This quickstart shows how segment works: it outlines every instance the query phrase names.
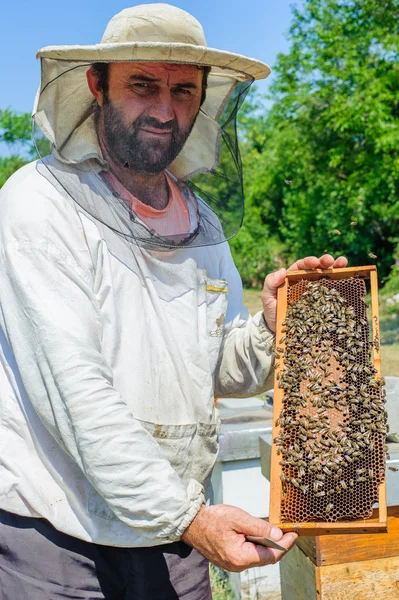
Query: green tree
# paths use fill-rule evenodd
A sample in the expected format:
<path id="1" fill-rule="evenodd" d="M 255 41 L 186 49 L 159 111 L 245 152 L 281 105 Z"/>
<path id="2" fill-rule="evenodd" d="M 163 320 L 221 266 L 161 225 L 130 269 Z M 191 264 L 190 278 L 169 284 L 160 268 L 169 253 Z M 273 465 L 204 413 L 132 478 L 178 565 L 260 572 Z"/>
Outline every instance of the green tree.
<path id="1" fill-rule="evenodd" d="M 0 110 L 0 141 L 7 145 L 9 152 L 7 156 L 0 157 L 0 189 L 9 177 L 19 168 L 38 157 L 35 145 L 32 138 L 31 116 L 27 113 L 19 113 L 8 109 Z M 41 154 L 48 154 L 49 150 L 49 142 L 40 134 L 36 136 L 36 143 L 38 146 Z"/>
<path id="2" fill-rule="evenodd" d="M 394 250 L 399 241 L 399 36 L 399 0 L 306 0 L 301 9 L 294 9 L 289 37 L 291 42 L 289 53 L 278 56 L 271 93 L 273 105 L 268 113 L 249 122 L 244 157 L 249 210 L 257 210 L 261 223 L 282 241 L 288 257 L 327 251 L 346 254 L 353 265 L 377 262 L 381 276 L 386 277 L 391 271 Z M 254 106 L 253 115 L 258 114 L 259 108 Z"/>

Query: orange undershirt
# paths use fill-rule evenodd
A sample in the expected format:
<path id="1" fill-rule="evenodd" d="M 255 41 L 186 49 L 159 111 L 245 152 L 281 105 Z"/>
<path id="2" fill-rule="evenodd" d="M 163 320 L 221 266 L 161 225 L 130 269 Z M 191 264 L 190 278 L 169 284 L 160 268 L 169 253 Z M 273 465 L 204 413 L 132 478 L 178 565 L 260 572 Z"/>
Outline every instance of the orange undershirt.
<path id="1" fill-rule="evenodd" d="M 142 202 L 131 194 L 110 171 L 103 174 L 114 190 L 119 194 L 121 198 L 130 203 L 131 209 L 145 224 L 159 235 L 163 237 L 172 236 L 187 235 L 190 230 L 190 217 L 187 205 L 178 187 L 171 177 L 165 172 L 164 172 L 168 186 L 169 200 L 167 205 L 164 209 L 158 210 Z"/>

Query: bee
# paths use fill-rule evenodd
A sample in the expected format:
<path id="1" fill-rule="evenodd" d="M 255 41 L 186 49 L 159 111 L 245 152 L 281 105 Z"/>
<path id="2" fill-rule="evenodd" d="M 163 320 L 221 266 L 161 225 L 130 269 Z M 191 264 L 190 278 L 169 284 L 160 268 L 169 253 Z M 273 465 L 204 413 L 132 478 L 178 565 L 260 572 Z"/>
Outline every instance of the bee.
<path id="1" fill-rule="evenodd" d="M 334 506 L 333 503 L 329 502 L 331 503 L 327 504 L 326 508 L 326 512 L 327 514 L 330 513 Z"/>
<path id="2" fill-rule="evenodd" d="M 388 467 L 388 468 L 390 471 L 397 472 L 399 469 L 395 467 L 391 466 Z"/>

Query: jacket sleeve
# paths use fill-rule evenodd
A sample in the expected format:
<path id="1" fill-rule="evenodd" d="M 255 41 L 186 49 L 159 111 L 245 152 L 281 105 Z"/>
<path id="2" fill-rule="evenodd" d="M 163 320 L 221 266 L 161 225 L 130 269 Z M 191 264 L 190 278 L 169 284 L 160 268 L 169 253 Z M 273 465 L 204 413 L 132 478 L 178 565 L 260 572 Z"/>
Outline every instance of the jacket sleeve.
<path id="1" fill-rule="evenodd" d="M 82 258 L 87 250 L 77 216 L 73 228 L 66 222 L 58 226 L 60 219 L 44 213 L 40 202 L 36 203 L 32 193 L 30 204 L 12 220 L 5 216 L 0 226 L 0 324 L 14 353 L 27 394 L 42 422 L 63 449 L 79 466 L 91 484 L 106 501 L 118 519 L 137 531 L 151 546 L 179 539 L 204 502 L 203 487 L 195 480 L 183 481 L 164 457 L 157 443 L 135 418 L 113 385 L 113 373 L 102 353 L 101 326 L 99 307 L 92 289 L 92 274 Z M 62 225 L 69 228 L 67 234 Z"/>
<path id="2" fill-rule="evenodd" d="M 242 303 L 242 282 L 234 263 L 228 245 L 224 243 L 221 264 L 221 278 L 228 282 L 228 303 L 223 340 L 215 373 L 215 397 L 248 397 L 258 394 L 267 389 L 267 380 L 271 374 L 274 357 L 275 335 L 268 328 L 263 316 L 263 312 L 259 312 L 252 317 Z"/>

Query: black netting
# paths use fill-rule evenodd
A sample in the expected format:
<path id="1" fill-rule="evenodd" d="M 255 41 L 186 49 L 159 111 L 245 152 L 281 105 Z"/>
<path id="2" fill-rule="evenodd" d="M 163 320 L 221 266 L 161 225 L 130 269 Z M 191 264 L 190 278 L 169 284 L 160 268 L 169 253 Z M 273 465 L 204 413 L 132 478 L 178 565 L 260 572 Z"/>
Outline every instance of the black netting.
<path id="1" fill-rule="evenodd" d="M 94 153 L 87 152 L 83 160 L 73 160 L 80 142 L 75 141 L 77 131 L 81 137 L 87 136 L 89 148 L 96 145 L 94 118 L 95 103 L 91 101 L 75 123 L 64 124 L 64 109 L 68 115 L 69 107 L 68 102 L 87 102 L 87 88 L 85 91 L 85 74 L 90 64 L 55 64 L 53 70 L 53 77 L 43 85 L 33 123 L 35 140 L 37 136 L 35 130 L 38 126 L 53 144 L 52 155 L 43 158 L 38 168 L 68 200 L 73 200 L 92 220 L 101 225 L 108 244 L 119 247 L 119 254 L 129 241 L 149 249 L 166 250 L 179 247 L 193 247 L 218 244 L 229 239 L 237 233 L 243 221 L 244 207 L 242 170 L 237 131 L 237 114 L 253 81 L 243 81 L 240 74 L 233 75 L 232 71 L 211 73 L 208 80 L 207 99 L 201 108 L 196 124 L 202 118 L 208 124 L 211 137 L 215 139 L 212 159 L 202 168 L 194 169 L 193 177 L 177 177 L 175 182 L 187 204 L 190 216 L 190 230 L 165 236 L 158 233 L 135 213 L 128 202 L 118 194 L 104 175 L 107 169 Z M 63 90 L 71 90 L 80 77 L 82 98 L 76 92 L 73 98 L 62 98 Z M 204 136 L 198 141 L 198 152 L 203 152 Z M 51 109 L 57 101 L 59 105 L 57 111 Z"/>
<path id="2" fill-rule="evenodd" d="M 239 230 L 242 224 L 244 215 L 244 199 L 242 167 L 237 128 L 237 114 L 253 82 L 244 82 L 237 85 L 229 101 L 225 107 L 219 122 L 222 136 L 220 151 L 220 158 L 218 168 L 213 172 L 211 177 L 207 174 L 201 174 L 194 177 L 189 181 L 189 185 L 193 192 L 203 199 L 219 217 L 226 239 L 233 237 Z"/>

